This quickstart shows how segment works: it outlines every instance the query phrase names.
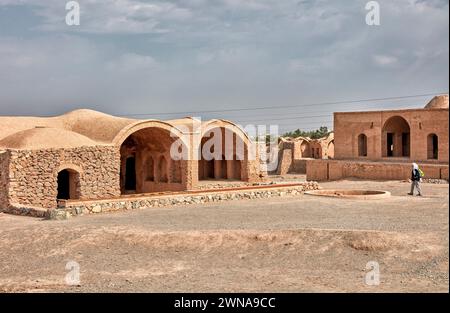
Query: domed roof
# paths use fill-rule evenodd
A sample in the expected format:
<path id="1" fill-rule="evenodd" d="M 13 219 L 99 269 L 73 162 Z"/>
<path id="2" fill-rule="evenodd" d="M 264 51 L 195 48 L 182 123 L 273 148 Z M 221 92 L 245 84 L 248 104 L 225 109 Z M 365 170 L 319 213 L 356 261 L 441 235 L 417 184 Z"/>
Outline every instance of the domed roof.
<path id="1" fill-rule="evenodd" d="M 21 149 L 28 149 L 32 150 L 39 149 L 62 148 L 71 148 L 83 146 L 94 146 L 99 144 L 80 134 L 59 128 L 39 127 L 29 129 L 18 132 L 0 140 L 0 148 Z"/>
<path id="2" fill-rule="evenodd" d="M 64 123 L 64 128 L 90 138 L 93 140 L 100 142 L 107 143 L 111 142 L 114 137 L 126 126 L 138 121 L 131 119 L 123 118 L 110 115 L 96 111 L 87 109 L 81 109 L 69 112 L 57 118 Z"/>
<path id="3" fill-rule="evenodd" d="M 425 109 L 448 109 L 449 107 L 449 100 L 448 95 L 438 95 L 440 96 L 435 96 L 425 107 Z"/>

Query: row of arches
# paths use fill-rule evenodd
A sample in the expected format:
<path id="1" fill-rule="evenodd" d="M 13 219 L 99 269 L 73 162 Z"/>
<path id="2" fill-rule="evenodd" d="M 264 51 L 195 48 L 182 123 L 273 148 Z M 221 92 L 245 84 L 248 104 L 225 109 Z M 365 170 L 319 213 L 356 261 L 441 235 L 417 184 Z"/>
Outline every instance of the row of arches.
<path id="1" fill-rule="evenodd" d="M 230 130 L 223 128 L 217 128 L 206 133 L 201 140 L 199 148 L 200 159 L 198 165 L 198 176 L 199 180 L 223 179 L 242 180 L 242 160 L 244 160 L 247 148 L 239 137 Z M 215 142 L 217 144 L 210 145 Z M 216 141 L 215 139 L 221 139 Z"/>
<path id="2" fill-rule="evenodd" d="M 188 153 L 189 149 L 181 142 L 175 142 L 178 138 L 166 130 L 155 127 L 149 127 L 134 132 L 121 144 L 121 194 L 136 193 L 144 193 L 166 191 L 183 191 L 187 173 L 184 169 L 189 166 L 186 155 L 178 161 L 173 155 L 173 147 L 179 145 L 178 154 Z M 243 140 L 232 131 L 223 127 L 216 127 L 205 133 L 199 146 L 200 156 L 198 163 L 198 180 L 224 180 L 244 180 L 243 169 L 245 156 L 249 151 Z M 212 139 L 222 139 L 216 144 L 208 146 Z M 203 157 L 206 149 L 208 157 Z M 226 140 L 233 140 L 231 144 Z M 243 147 L 242 152 L 238 147 Z"/>
<path id="3" fill-rule="evenodd" d="M 439 151 L 438 142 L 439 144 L 438 136 L 433 133 L 427 136 L 427 159 L 434 160 L 438 160 Z M 360 134 L 358 137 L 358 157 L 367 157 L 367 136 L 364 134 Z M 396 147 L 393 140 L 388 137 L 386 139 L 387 144 L 386 151 L 386 157 L 390 157 L 394 156 L 394 152 Z M 402 145 L 401 156 L 403 157 L 407 157 L 410 155 L 405 151 L 409 151 L 409 146 L 405 149 Z"/>
<path id="4" fill-rule="evenodd" d="M 403 117 L 395 116 L 387 120 L 382 129 L 382 157 L 410 157 L 410 127 L 407 121 Z M 435 133 L 427 134 L 427 159 L 438 159 L 439 152 L 438 143 L 438 137 Z M 357 136 L 357 148 L 359 157 L 367 157 L 368 153 L 368 140 L 366 134 L 362 133 Z"/>

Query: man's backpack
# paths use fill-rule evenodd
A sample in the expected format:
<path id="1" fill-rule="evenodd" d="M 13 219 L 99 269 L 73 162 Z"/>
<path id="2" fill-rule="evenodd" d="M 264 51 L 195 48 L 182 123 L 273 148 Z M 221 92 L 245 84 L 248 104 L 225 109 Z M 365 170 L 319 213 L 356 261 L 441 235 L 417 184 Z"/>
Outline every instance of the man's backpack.
<path id="1" fill-rule="evenodd" d="M 420 176 L 420 178 L 422 178 L 426 175 L 425 174 L 419 167 L 418 171 Z"/>

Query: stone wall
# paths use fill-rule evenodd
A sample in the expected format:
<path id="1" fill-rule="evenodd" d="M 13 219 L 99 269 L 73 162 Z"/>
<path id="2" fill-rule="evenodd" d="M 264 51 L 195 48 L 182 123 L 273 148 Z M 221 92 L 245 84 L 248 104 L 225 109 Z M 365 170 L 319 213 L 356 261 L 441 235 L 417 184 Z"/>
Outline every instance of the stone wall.
<path id="1" fill-rule="evenodd" d="M 8 196 L 8 192 L 9 170 L 9 153 L 5 151 L 0 151 L 0 211 L 5 208 L 9 206 Z"/>
<path id="2" fill-rule="evenodd" d="M 318 182 L 306 182 L 293 185 L 262 187 L 258 188 L 256 187 L 230 191 L 220 191 L 184 194 L 178 194 L 167 196 L 136 197 L 94 201 L 73 201 L 61 202 L 59 209 L 48 210 L 48 218 L 53 219 L 64 219 L 72 216 L 124 210 L 141 209 L 181 205 L 196 204 L 212 203 L 237 200 L 267 198 L 275 197 L 296 196 L 303 194 L 304 191 L 315 190 L 319 189 Z"/>
<path id="3" fill-rule="evenodd" d="M 308 160 L 306 170 L 307 176 L 307 180 L 323 181 L 330 180 L 337 180 L 351 177 L 370 180 L 406 180 L 410 178 L 411 174 L 411 163 L 376 162 L 341 160 Z M 430 179 L 443 179 L 448 180 L 448 165 L 440 164 L 419 164 L 419 166 L 425 173 L 425 178 Z"/>
<path id="4" fill-rule="evenodd" d="M 96 199 L 120 196 L 120 184 L 119 180 L 120 162 L 120 155 L 118 149 L 112 146 L 98 146 L 96 147 L 86 147 L 70 149 L 26 150 L 15 151 L 11 150 L 11 159 L 9 167 L 9 192 L 11 204 L 17 207 L 29 205 L 46 208 L 56 208 L 57 182 L 58 172 L 64 169 L 69 169 L 77 172 L 80 199 Z"/>

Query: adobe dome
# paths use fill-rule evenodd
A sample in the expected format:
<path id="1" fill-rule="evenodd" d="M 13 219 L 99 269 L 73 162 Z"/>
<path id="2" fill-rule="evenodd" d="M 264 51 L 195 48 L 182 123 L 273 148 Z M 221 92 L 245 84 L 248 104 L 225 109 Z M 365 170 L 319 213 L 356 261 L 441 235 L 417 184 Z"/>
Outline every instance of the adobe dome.
<path id="1" fill-rule="evenodd" d="M 440 96 L 435 96 L 425 107 L 425 109 L 448 109 L 449 107 L 449 100 L 448 95 L 438 95 Z"/>
<path id="2" fill-rule="evenodd" d="M 94 146 L 99 144 L 80 134 L 59 128 L 39 127 L 34 128 L 21 131 L 0 140 L 0 148 L 21 149 L 28 149 L 32 150 L 37 149 L 62 148 L 71 148 L 83 146 Z"/>

